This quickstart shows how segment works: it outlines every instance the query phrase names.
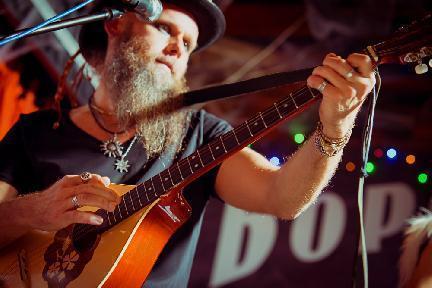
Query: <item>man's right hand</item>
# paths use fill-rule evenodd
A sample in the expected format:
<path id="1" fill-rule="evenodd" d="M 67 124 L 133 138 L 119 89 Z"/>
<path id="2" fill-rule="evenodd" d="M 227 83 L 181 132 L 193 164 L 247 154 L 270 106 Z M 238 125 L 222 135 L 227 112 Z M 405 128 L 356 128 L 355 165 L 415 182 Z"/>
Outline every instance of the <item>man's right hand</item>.
<path id="1" fill-rule="evenodd" d="M 108 177 L 103 177 L 96 174 L 91 174 L 90 180 L 85 184 L 79 175 L 67 175 L 55 183 L 49 188 L 41 192 L 32 194 L 25 196 L 20 199 L 25 210 L 22 216 L 20 224 L 29 228 L 47 231 L 55 231 L 74 223 L 98 225 L 102 224 L 103 219 L 99 216 L 92 212 L 86 212 L 77 210 L 72 199 L 76 196 L 77 202 L 81 206 L 92 206 L 104 209 L 112 212 L 121 200 L 114 190 L 108 188 L 110 181 Z"/>

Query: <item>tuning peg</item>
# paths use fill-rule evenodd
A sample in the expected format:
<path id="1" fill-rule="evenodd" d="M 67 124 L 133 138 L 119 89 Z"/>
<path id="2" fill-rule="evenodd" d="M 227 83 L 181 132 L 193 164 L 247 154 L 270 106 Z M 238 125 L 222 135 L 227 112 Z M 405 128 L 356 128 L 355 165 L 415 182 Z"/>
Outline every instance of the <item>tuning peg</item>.
<path id="1" fill-rule="evenodd" d="M 428 67 L 427 65 L 423 63 L 419 63 L 419 64 L 415 66 L 415 70 L 416 74 L 423 74 L 427 72 L 428 72 Z M 431 64 L 430 62 L 429 64 Z"/>
<path id="2" fill-rule="evenodd" d="M 429 61 L 429 65 L 432 69 L 432 59 L 430 59 Z"/>

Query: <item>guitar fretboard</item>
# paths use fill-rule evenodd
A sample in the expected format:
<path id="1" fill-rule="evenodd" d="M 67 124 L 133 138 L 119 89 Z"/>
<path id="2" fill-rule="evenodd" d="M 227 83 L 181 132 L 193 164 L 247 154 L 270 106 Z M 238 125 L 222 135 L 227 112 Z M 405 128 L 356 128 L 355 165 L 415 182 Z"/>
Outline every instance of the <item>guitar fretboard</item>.
<path id="1" fill-rule="evenodd" d="M 271 128 L 297 113 L 316 100 L 320 94 L 318 91 L 311 89 L 306 85 L 292 93 L 287 97 L 275 103 L 264 111 L 258 113 L 253 117 L 221 136 L 201 147 L 196 151 L 187 157 L 180 160 L 165 170 L 142 183 L 123 195 L 120 203 L 113 212 L 108 212 L 104 210 L 98 210 L 97 214 L 104 218 L 104 223 L 100 226 L 82 225 L 75 228 L 74 236 L 80 237 L 81 234 L 90 232 L 95 229 L 101 232 L 107 230 L 153 202 L 176 186 L 197 178 L 219 164 L 222 160 L 261 137 Z"/>

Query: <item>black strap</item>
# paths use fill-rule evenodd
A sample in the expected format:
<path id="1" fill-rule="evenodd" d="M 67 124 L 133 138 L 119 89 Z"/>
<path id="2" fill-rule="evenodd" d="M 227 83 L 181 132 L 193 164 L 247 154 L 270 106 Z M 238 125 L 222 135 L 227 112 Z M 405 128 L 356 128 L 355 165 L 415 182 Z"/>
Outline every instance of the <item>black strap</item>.
<path id="1" fill-rule="evenodd" d="M 305 81 L 308 76 L 311 75 L 313 68 L 309 68 L 307 69 L 277 73 L 234 83 L 212 86 L 188 92 L 184 94 L 184 105 L 187 106 L 205 102 L 225 98 L 259 91 L 277 87 L 302 81 Z"/>

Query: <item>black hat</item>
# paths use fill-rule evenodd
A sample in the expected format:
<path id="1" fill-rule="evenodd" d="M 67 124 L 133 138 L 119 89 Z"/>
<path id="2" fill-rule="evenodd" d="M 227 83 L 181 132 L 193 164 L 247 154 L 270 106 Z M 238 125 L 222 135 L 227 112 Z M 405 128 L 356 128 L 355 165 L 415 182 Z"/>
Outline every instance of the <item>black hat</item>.
<path id="1" fill-rule="evenodd" d="M 226 24 L 224 15 L 217 5 L 212 2 L 212 0 L 162 0 L 162 4 L 172 4 L 184 9 L 192 15 L 197 23 L 199 29 L 198 46 L 194 52 L 204 49 L 220 38 L 221 38 L 225 31 Z M 107 36 L 105 31 L 101 22 L 97 22 L 95 23 L 87 24 L 82 27 L 79 37 L 79 46 L 84 57 L 88 60 L 92 58 L 93 56 L 102 52 L 105 53 L 107 42 Z M 118 6 L 120 1 L 103 0 L 94 7 L 93 11 L 98 11 L 105 7 L 119 8 Z"/>

